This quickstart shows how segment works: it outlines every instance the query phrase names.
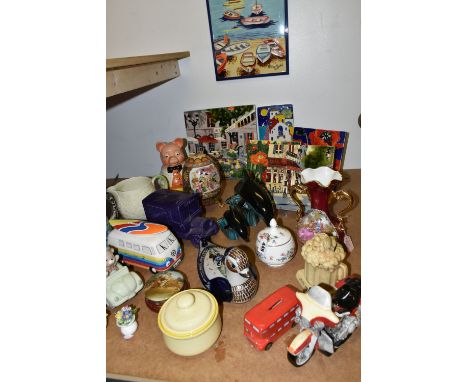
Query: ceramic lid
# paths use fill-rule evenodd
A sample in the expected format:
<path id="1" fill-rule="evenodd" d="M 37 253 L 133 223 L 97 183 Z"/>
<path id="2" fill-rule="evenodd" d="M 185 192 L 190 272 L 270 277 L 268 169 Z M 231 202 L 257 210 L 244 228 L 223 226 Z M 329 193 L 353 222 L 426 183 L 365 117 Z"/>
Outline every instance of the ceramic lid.
<path id="1" fill-rule="evenodd" d="M 202 166 L 207 165 L 211 163 L 213 163 L 213 161 L 209 156 L 202 153 L 198 154 L 194 154 L 189 156 L 186 160 L 184 164 L 185 167 L 189 168 Z"/>
<path id="2" fill-rule="evenodd" d="M 145 298 L 151 301 L 158 302 L 162 302 L 168 299 L 173 295 L 177 293 L 183 289 L 185 282 L 185 278 L 183 274 L 177 271 L 168 271 L 154 274 L 145 284 Z"/>
<path id="3" fill-rule="evenodd" d="M 216 299 L 212 294 L 204 290 L 194 289 L 188 289 L 173 296 L 163 305 L 158 316 L 158 325 L 162 332 L 167 335 L 174 338 L 188 338 L 196 336 L 211 327 L 218 315 L 218 305 Z"/>
<path id="4" fill-rule="evenodd" d="M 282 246 L 286 244 L 292 240 L 292 236 L 291 232 L 287 229 L 282 227 L 279 227 L 275 219 L 271 219 L 270 223 L 270 227 L 265 228 L 259 232 L 258 237 L 261 241 L 261 242 L 265 242 L 268 247 L 275 247 Z"/>

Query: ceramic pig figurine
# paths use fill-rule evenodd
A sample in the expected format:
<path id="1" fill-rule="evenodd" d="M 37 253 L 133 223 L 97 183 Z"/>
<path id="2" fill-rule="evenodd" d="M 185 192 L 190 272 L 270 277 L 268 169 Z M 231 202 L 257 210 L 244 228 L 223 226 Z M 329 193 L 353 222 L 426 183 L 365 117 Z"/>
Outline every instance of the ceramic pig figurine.
<path id="1" fill-rule="evenodd" d="M 185 143 L 183 138 L 177 138 L 172 142 L 156 142 L 156 149 L 160 154 L 161 162 L 162 160 L 161 175 L 165 176 L 169 183 L 169 188 L 172 190 L 176 190 L 183 191 L 182 170 L 186 158 L 184 148 Z"/>

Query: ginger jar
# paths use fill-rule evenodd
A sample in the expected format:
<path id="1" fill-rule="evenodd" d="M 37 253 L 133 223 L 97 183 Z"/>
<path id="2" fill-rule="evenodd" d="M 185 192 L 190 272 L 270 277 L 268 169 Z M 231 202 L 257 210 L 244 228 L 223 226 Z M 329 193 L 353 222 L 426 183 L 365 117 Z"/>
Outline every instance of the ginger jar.
<path id="1" fill-rule="evenodd" d="M 158 317 L 158 325 L 163 335 L 163 339 L 169 350 L 176 354 L 184 356 L 191 356 L 199 354 L 209 349 L 216 341 L 221 333 L 222 325 L 221 319 L 219 313 L 218 303 L 213 295 L 207 291 L 199 289 L 188 289 L 172 296 L 165 302 L 160 311 Z"/>
<path id="2" fill-rule="evenodd" d="M 205 154 L 196 154 L 189 157 L 185 162 L 183 173 L 183 183 L 185 192 L 200 193 L 202 204 L 206 206 L 214 203 L 219 200 L 219 195 L 221 191 L 221 177 L 219 167 L 219 165 L 215 159 Z"/>
<path id="3" fill-rule="evenodd" d="M 293 237 L 290 231 L 283 227 L 278 226 L 277 221 L 273 218 L 270 222 L 270 226 L 260 231 L 257 236 L 256 245 L 256 253 L 259 259 L 266 264 L 272 267 L 278 267 L 282 266 L 288 262 L 294 257 L 296 250 L 296 245 Z"/>

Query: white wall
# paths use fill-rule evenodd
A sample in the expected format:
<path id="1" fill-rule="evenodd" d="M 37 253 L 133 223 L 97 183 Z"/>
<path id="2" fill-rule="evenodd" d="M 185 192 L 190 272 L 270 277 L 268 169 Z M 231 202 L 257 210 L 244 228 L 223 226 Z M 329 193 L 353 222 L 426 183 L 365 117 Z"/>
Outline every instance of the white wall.
<path id="1" fill-rule="evenodd" d="M 357 119 L 361 112 L 360 65 L 360 0 L 288 0 L 289 44 L 289 75 L 216 82 L 215 78 L 206 5 L 205 0 L 107 0 L 107 58 L 155 54 L 189 50 L 191 57 L 179 61 L 181 76 L 113 107 L 107 110 L 107 178 L 159 174 L 161 163 L 153 143 L 185 136 L 183 112 L 189 110 L 248 104 L 263 105 L 293 103 L 295 126 L 349 131 L 349 138 L 344 168 L 360 168 L 361 134 Z"/>

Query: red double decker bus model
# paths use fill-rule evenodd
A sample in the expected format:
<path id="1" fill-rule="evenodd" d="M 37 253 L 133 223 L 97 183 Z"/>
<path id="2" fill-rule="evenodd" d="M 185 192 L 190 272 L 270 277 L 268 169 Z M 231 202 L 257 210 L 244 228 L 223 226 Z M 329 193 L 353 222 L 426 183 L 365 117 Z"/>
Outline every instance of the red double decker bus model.
<path id="1" fill-rule="evenodd" d="M 269 350 L 275 341 L 290 329 L 295 322 L 296 310 L 300 307 L 300 303 L 296 296 L 295 291 L 287 286 L 283 286 L 255 306 L 244 315 L 244 334 L 255 346 L 259 350 Z"/>

